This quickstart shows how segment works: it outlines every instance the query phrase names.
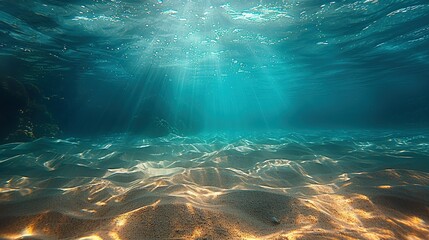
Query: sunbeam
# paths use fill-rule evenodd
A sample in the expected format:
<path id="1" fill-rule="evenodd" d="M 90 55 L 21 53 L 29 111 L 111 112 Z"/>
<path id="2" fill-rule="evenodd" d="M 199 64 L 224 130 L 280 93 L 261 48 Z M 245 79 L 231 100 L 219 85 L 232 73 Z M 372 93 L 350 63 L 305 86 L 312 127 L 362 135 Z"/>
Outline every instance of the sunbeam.
<path id="1" fill-rule="evenodd" d="M 311 0 L 35 0 L 0 0 L 0 239 L 71 239 L 94 240 L 169 239 L 408 239 L 423 240 L 429 237 L 429 2 L 425 0 L 353 0 L 333 1 Z"/>

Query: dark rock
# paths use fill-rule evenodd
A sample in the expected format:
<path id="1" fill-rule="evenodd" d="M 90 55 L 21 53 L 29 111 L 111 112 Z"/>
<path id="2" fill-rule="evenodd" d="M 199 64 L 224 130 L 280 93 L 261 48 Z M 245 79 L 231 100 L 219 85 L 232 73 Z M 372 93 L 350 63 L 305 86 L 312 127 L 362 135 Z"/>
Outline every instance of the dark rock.
<path id="1" fill-rule="evenodd" d="M 42 123 L 44 124 L 39 124 L 34 127 L 34 135 L 38 137 L 58 137 L 61 133 L 59 126 L 53 123 Z"/>
<path id="2" fill-rule="evenodd" d="M 30 102 L 31 101 L 37 103 L 42 103 L 43 99 L 43 96 L 40 89 L 35 85 L 31 83 L 27 83 L 24 85 L 28 96 Z"/>
<path id="3" fill-rule="evenodd" d="M 44 103 L 44 97 L 40 90 L 36 85 L 29 83 L 23 83 L 18 80 L 7 77 L 0 79 L 0 142 L 30 141 L 40 137 L 53 137 L 58 136 L 61 132 Z"/>
<path id="4" fill-rule="evenodd" d="M 29 100 L 25 86 L 21 82 L 16 80 L 9 77 L 0 79 L 0 107 L 2 111 L 6 111 L 10 112 L 25 108 L 28 104 Z"/>
<path id="5" fill-rule="evenodd" d="M 280 224 L 280 220 L 277 218 L 273 216 L 271 219 L 271 222 L 276 225 Z"/>
<path id="6" fill-rule="evenodd" d="M 0 139 L 4 139 L 7 135 L 17 129 L 18 125 L 19 116 L 23 109 L 27 107 L 29 100 L 24 85 L 20 82 L 11 78 L 8 77 L 4 78 L 0 78 Z"/>
<path id="7" fill-rule="evenodd" d="M 149 125 L 145 127 L 145 129 L 144 134 L 145 134 L 151 137 L 160 137 L 165 136 L 174 131 L 174 130 L 166 120 L 158 118 L 155 118 Z"/>
<path id="8" fill-rule="evenodd" d="M 35 139 L 34 133 L 30 130 L 24 129 L 18 129 L 7 137 L 6 140 L 8 142 L 26 142 L 31 141 Z"/>

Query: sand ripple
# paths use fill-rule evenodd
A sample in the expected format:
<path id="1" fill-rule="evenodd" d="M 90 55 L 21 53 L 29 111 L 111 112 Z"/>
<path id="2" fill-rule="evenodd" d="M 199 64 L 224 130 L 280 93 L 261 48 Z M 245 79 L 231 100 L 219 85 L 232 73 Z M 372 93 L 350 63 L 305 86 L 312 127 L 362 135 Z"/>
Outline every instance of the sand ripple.
<path id="1" fill-rule="evenodd" d="M 155 139 L 143 139 L 133 136 L 117 136 L 100 139 L 40 139 L 30 143 L 13 143 L 0 146 L 0 238 L 7 239 L 143 239 L 261 239 L 347 239 L 425 239 L 429 233 L 429 135 L 416 132 L 379 132 L 311 132 L 289 133 L 284 132 L 235 136 L 225 135 L 189 137 L 172 136 Z"/>

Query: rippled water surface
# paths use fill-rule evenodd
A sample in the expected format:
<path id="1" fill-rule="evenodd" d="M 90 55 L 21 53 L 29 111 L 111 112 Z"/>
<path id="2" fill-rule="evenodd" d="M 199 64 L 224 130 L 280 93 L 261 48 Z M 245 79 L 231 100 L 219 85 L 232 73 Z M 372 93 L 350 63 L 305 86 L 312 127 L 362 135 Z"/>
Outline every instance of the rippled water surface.
<path id="1" fill-rule="evenodd" d="M 183 122 L 209 129 L 293 125 L 371 125 L 383 126 L 395 124 L 424 125 L 429 121 L 428 106 L 429 50 L 429 3 L 424 0 L 390 1 L 364 0 L 322 1 L 318 0 L 290 1 L 204 1 L 200 0 L 180 1 L 139 1 L 135 0 L 109 1 L 102 0 L 80 1 L 41 0 L 31 1 L 0 1 L 0 55 L 4 64 L 3 71 L 46 86 L 45 92 L 51 94 L 50 98 L 60 95 L 68 104 L 61 108 L 71 120 L 79 121 L 78 127 L 92 122 L 104 122 L 102 115 L 112 118 L 124 116 L 113 124 L 129 123 L 138 118 L 148 100 L 156 95 L 158 104 L 151 104 L 157 113 L 171 122 Z M 85 132 L 98 126 L 94 123 Z"/>

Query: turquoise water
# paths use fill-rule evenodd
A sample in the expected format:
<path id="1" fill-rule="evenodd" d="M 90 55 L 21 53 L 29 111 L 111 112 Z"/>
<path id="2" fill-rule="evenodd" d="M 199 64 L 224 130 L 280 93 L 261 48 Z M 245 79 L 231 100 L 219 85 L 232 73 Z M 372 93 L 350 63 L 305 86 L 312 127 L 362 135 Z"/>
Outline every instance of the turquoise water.
<path id="1" fill-rule="evenodd" d="M 21 81 L 35 83 L 44 96 L 45 104 L 62 131 L 70 135 L 115 132 L 150 132 L 150 124 L 161 119 L 166 120 L 170 126 L 185 134 L 203 131 L 308 128 L 348 128 L 352 127 L 381 128 L 427 127 L 429 122 L 427 90 L 429 86 L 428 5 L 425 1 L 197 1 L 99 1 L 1 1 L 1 74 Z"/>
<path id="2" fill-rule="evenodd" d="M 0 6 L 0 239 L 367 239 L 426 239 L 429 234 L 429 3 L 425 0 L 352 0 L 332 1 L 310 0 L 235 1 L 215 0 L 34 0 L 2 0 Z"/>

